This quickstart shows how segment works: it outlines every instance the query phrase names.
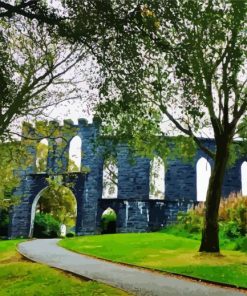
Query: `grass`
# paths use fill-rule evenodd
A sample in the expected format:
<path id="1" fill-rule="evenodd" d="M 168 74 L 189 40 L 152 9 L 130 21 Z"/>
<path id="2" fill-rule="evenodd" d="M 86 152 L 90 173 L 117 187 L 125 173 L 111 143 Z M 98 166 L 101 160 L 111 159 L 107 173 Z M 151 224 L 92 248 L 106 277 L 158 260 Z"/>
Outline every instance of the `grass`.
<path id="1" fill-rule="evenodd" d="M 3 296 L 11 295 L 16 296 L 30 296 L 39 295 L 43 296 L 47 295 L 65 295 L 108 296 L 127 296 L 128 294 L 120 290 L 92 281 L 86 281 L 58 270 L 49 267 L 38 263 L 33 263 L 22 258 L 23 257 L 16 252 L 16 246 L 21 240 L 0 241 L 0 295 Z"/>
<path id="2" fill-rule="evenodd" d="M 105 259 L 111 260 L 117 262 L 126 263 L 158 270 L 172 272 L 184 275 L 192 276 L 197 278 L 234 285 L 238 287 L 247 288 L 247 254 L 242 252 L 224 249 L 220 255 L 212 254 L 202 254 L 198 253 L 200 241 L 194 239 L 176 236 L 171 234 L 163 233 L 144 233 L 140 234 L 120 234 L 83 237 L 78 237 L 70 239 L 65 239 L 60 241 L 60 245 L 73 251 L 90 255 Z"/>

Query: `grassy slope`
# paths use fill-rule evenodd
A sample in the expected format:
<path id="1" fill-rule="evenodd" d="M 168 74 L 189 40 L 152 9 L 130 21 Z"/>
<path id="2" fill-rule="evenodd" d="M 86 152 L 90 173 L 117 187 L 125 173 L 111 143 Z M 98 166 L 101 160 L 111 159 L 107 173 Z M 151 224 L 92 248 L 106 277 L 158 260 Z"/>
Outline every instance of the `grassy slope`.
<path id="1" fill-rule="evenodd" d="M 140 266 L 157 269 L 163 271 L 169 271 L 214 281 L 231 284 L 241 287 L 247 288 L 247 257 L 245 253 L 227 250 L 222 250 L 222 256 L 214 255 L 199 254 L 198 251 L 200 241 L 163 233 L 145 233 L 143 234 L 120 234 L 99 236 L 81 237 L 70 239 L 65 239 L 60 242 L 60 245 L 71 250 L 118 262 L 128 263 Z"/>
<path id="2" fill-rule="evenodd" d="M 128 294 L 124 292 L 99 283 L 91 281 L 85 281 L 65 273 L 37 263 L 33 263 L 25 260 L 15 251 L 16 245 L 19 241 L 0 241 L 0 295 L 3 296 L 10 295 L 17 296 L 50 295 L 48 296 L 55 295 L 57 296 L 62 295 L 89 295 L 96 296 L 94 295 L 115 296 L 115 295 L 122 296 L 127 296 Z"/>

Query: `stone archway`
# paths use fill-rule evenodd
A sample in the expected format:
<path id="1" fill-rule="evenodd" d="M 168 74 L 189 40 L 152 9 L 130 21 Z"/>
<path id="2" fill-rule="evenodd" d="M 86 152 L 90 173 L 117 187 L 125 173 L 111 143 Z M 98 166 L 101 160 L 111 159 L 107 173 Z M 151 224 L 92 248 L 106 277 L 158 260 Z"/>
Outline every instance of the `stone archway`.
<path id="1" fill-rule="evenodd" d="M 72 191 L 69 187 L 63 185 L 59 185 L 56 189 L 54 196 L 54 191 L 51 191 L 51 186 L 48 186 L 41 190 L 35 197 L 31 206 L 30 228 L 29 233 L 30 238 L 34 236 L 35 232 L 35 217 L 38 212 L 43 216 L 40 216 L 44 218 L 43 214 L 48 214 L 54 217 L 54 221 L 59 221 L 60 225 L 65 224 L 70 227 L 75 227 L 77 221 L 78 204 L 75 196 Z M 53 201 L 51 200 L 53 197 Z M 46 206 L 48 203 L 48 207 Z"/>
<path id="2" fill-rule="evenodd" d="M 21 185 L 15 193 L 22 195 L 22 200 L 19 204 L 15 205 L 11 211 L 10 217 L 9 236 L 10 238 L 19 237 L 28 237 L 32 236 L 33 228 L 33 223 L 35 215 L 35 209 L 40 198 L 45 190 L 47 189 L 48 185 L 47 178 L 50 176 L 47 174 L 31 174 L 22 180 Z M 69 187 L 74 196 L 76 200 L 77 206 L 77 211 L 76 232 L 80 232 L 86 218 L 82 210 L 84 195 L 85 174 L 81 173 L 69 173 L 58 176 L 62 176 L 62 180 L 61 185 L 68 187 L 67 184 L 72 184 L 74 185 Z"/>
<path id="3" fill-rule="evenodd" d="M 38 202 L 42 195 L 48 187 L 48 186 L 46 187 L 39 192 L 34 199 L 31 207 L 31 211 L 30 226 L 29 233 L 28 237 L 31 238 L 33 235 L 34 225 L 34 221 L 35 217 L 36 209 Z"/>

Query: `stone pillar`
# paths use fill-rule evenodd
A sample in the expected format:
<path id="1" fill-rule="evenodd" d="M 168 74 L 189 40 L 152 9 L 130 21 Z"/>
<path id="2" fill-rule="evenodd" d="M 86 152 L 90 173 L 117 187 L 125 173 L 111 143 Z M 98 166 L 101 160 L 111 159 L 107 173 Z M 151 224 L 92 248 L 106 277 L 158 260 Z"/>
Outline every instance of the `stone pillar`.
<path id="1" fill-rule="evenodd" d="M 173 160 L 168 160 L 167 163 L 165 177 L 165 195 L 166 199 L 170 200 L 179 199 L 192 200 L 196 200 L 196 168 L 194 163 L 186 163 L 178 159 Z"/>
<path id="2" fill-rule="evenodd" d="M 76 172 L 76 173 L 63 174 L 63 185 L 69 187 L 73 193 L 76 199 L 77 203 L 77 211 L 76 224 L 76 228 L 75 230 L 76 234 L 81 234 L 81 227 L 84 217 L 83 208 L 84 210 L 83 203 L 84 192 L 85 182 L 85 174 Z M 72 186 L 67 186 L 68 182 L 70 185 L 73 184 Z"/>
<path id="3" fill-rule="evenodd" d="M 127 145 L 122 145 L 118 147 L 117 162 L 118 160 L 118 198 L 122 199 L 127 200 L 133 199 L 144 200 L 149 198 L 149 178 L 150 160 L 143 157 L 131 156 L 130 152 Z"/>
<path id="4" fill-rule="evenodd" d="M 227 197 L 232 193 L 236 193 L 241 192 L 242 188 L 241 175 L 241 166 L 244 161 L 243 159 L 239 159 L 231 166 L 227 168 L 224 178 L 224 180 L 222 188 L 222 195 L 223 197 Z"/>
<path id="5" fill-rule="evenodd" d="M 41 190 L 45 188 L 47 185 L 46 179 L 47 175 L 32 175 L 28 174 L 24 171 L 19 171 L 19 175 L 21 179 L 21 183 L 16 189 L 14 193 L 20 200 L 18 204 L 12 207 L 10 215 L 9 236 L 10 238 L 19 237 L 27 237 L 29 236 L 31 221 L 31 215 L 32 205 L 35 198 Z"/>
<path id="6" fill-rule="evenodd" d="M 78 135 L 82 138 L 82 166 L 83 170 L 87 173 L 85 177 L 85 185 L 83 193 L 81 205 L 80 204 L 81 221 L 78 221 L 78 235 L 91 234 L 95 234 L 97 231 L 97 223 L 98 201 L 102 196 L 102 187 L 103 165 L 103 159 L 101 149 L 100 147 L 94 148 L 94 141 L 98 133 L 98 126 L 96 122 L 92 124 L 88 124 L 86 120 L 80 118 L 79 123 L 79 131 Z"/>
<path id="7" fill-rule="evenodd" d="M 122 233 L 133 232 L 145 232 L 149 230 L 149 201 L 139 201 L 131 200 L 132 199 L 128 200 L 121 201 L 121 205 L 118 210 L 117 231 L 118 232 Z"/>

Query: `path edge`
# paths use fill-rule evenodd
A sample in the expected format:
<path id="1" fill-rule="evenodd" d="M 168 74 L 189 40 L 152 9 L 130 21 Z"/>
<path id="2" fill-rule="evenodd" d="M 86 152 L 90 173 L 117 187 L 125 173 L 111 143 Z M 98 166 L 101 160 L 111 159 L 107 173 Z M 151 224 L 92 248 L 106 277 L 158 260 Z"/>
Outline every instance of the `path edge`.
<path id="1" fill-rule="evenodd" d="M 135 296 L 132 291 L 128 291 L 123 289 L 123 288 L 116 286 L 107 282 L 102 281 L 93 279 L 89 277 L 84 276 L 72 271 L 65 269 L 49 265 L 41 261 L 35 260 L 31 258 L 27 255 L 21 252 L 19 248 L 19 245 L 23 243 L 31 242 L 33 240 L 37 240 L 35 239 L 31 239 L 26 241 L 21 242 L 16 245 L 16 250 L 21 256 L 25 258 L 29 261 L 35 263 L 41 264 L 62 272 L 69 274 L 75 277 L 88 282 L 89 281 L 102 284 L 107 285 L 111 287 L 119 290 L 129 294 L 129 296 Z M 63 248 L 57 244 L 61 239 L 60 238 L 56 244 L 57 246 Z M 64 249 L 68 251 L 73 252 L 65 248 Z"/>
<path id="2" fill-rule="evenodd" d="M 91 258 L 97 259 L 103 261 L 112 263 L 118 265 L 134 268 L 141 270 L 159 274 L 160 275 L 164 275 L 175 278 L 191 281 L 207 285 L 211 285 L 217 287 L 225 288 L 241 292 L 247 294 L 247 288 L 243 287 L 239 287 L 235 285 L 231 284 L 217 282 L 209 280 L 199 278 L 187 275 L 185 275 L 173 272 L 159 270 L 159 269 L 152 268 L 139 266 L 129 263 L 125 263 L 121 262 L 113 261 L 109 259 L 101 258 L 94 255 L 90 255 L 78 252 L 79 251 L 72 250 L 59 245 L 59 241 L 63 240 L 61 238 L 57 243 L 58 246 L 64 249 L 86 257 Z"/>

